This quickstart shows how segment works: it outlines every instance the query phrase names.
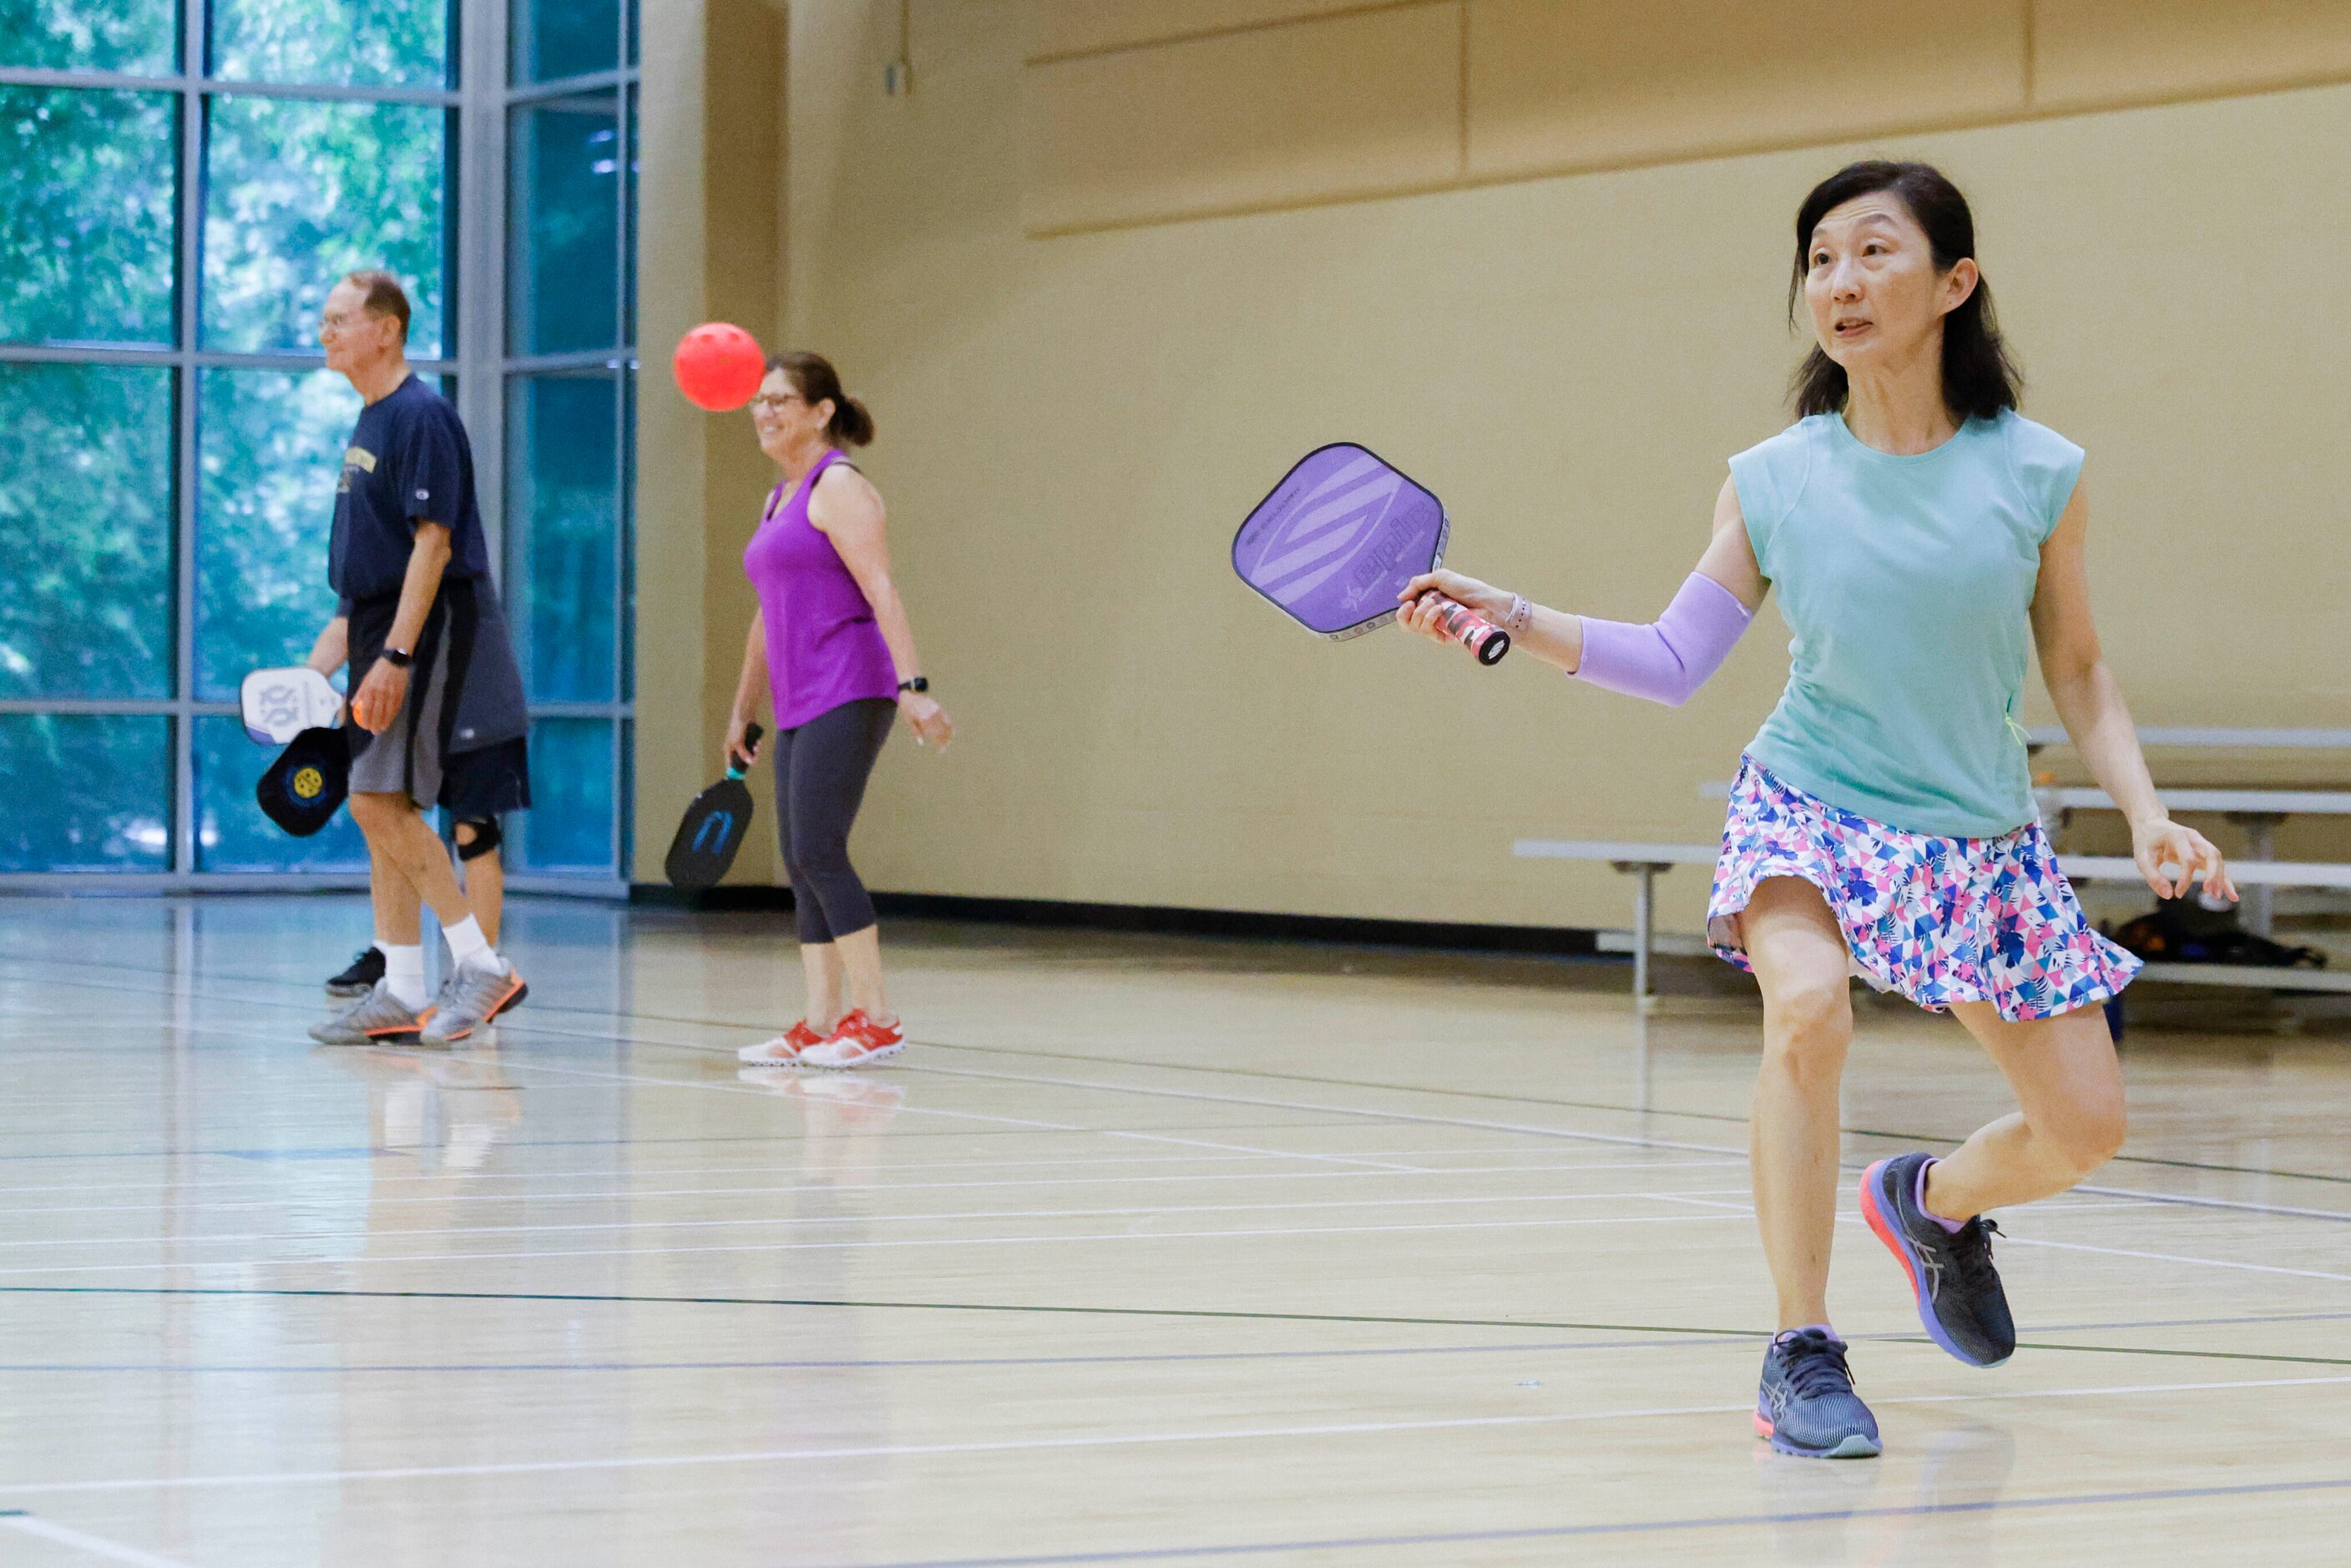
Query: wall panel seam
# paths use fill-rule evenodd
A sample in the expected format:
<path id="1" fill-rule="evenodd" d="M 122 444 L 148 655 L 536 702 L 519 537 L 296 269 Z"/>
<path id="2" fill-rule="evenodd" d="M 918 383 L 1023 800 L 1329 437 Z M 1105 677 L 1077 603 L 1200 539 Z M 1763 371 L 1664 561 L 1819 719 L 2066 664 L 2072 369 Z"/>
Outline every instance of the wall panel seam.
<path id="1" fill-rule="evenodd" d="M 1852 132 L 1784 140 L 1765 137 L 1642 156 L 1548 162 L 1482 174 L 1466 172 L 1456 177 L 1273 200 L 1208 204 L 1157 214 L 1026 225 L 1025 237 L 1046 239 L 1395 199 L 1595 174 L 1622 172 L 1872 141 L 1886 138 L 1931 135 L 2277 94 L 2351 84 L 2351 73 L 2332 69 L 2321 74 L 2257 88 L 2234 87 L 2095 101 L 2067 101 L 2022 112 L 1945 117 L 1896 123 Z"/>
<path id="2" fill-rule="evenodd" d="M 2023 100 L 2028 111 L 2037 103 L 2037 22 L 2041 0 L 2025 0 L 2022 16 L 2022 56 L 2021 74 Z"/>
<path id="3" fill-rule="evenodd" d="M 1390 12 L 1432 8 L 1440 5 L 1460 4 L 1463 0 L 1364 0 L 1359 4 L 1311 14 L 1179 32 L 1093 48 L 1050 51 L 1026 57 L 1024 64 L 1031 68 L 1146 52 L 1202 41 L 1310 26 Z"/>
<path id="4" fill-rule="evenodd" d="M 1468 176 L 1471 133 L 1471 0 L 1457 0 L 1458 23 L 1457 33 L 1457 103 L 1458 118 L 1458 174 L 1465 179 Z"/>

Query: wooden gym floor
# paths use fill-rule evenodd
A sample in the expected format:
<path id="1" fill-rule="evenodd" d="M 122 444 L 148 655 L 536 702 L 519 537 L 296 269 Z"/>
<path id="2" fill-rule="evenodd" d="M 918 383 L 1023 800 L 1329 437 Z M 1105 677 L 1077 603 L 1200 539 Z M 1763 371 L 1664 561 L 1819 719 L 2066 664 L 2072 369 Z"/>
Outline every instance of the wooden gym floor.
<path id="1" fill-rule="evenodd" d="M 507 941 L 535 994 L 492 1042 L 445 1051 L 313 1048 L 319 981 L 367 938 L 360 899 L 0 900 L 0 1563 L 272 1565 L 1317 1563 L 2344 1563 L 2351 1457 L 2351 1037 L 2135 1035 L 2130 1144 L 2091 1190 L 2007 1215 L 2001 1257 L 2027 1346 L 2004 1369 L 1970 1371 L 1924 1343 L 1897 1270 L 1857 1222 L 1841 1228 L 1834 1303 L 1889 1446 L 1882 1460 L 1823 1464 L 1772 1456 L 1748 1428 L 1769 1305 L 1741 1156 L 1757 1016 L 1736 998 L 1640 1022 L 1602 966 L 904 925 L 890 932 L 898 1002 L 917 1044 L 889 1069 L 852 1076 L 738 1072 L 732 1052 L 793 1017 L 798 971 L 780 921 L 518 901 Z M 2005 1106 L 2000 1083 L 1954 1024 L 1870 1002 L 1846 1085 L 1847 1161 L 1951 1142 Z"/>

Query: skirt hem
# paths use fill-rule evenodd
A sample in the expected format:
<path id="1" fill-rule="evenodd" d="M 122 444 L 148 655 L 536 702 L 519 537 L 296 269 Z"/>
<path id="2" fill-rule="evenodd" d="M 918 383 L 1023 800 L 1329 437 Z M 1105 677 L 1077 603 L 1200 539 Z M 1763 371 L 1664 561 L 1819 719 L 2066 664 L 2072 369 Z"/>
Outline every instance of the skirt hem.
<path id="1" fill-rule="evenodd" d="M 1760 883 L 1784 875 L 1817 889 L 1835 920 L 1854 974 L 1929 1011 L 1947 1012 L 1955 1002 L 1984 1002 L 2011 1023 L 2055 1018 L 2111 1001 L 2143 966 L 2091 926 L 2037 822 L 2000 839 L 1957 841 L 1906 832 L 1819 800 L 1779 780 L 1749 757 L 1734 787 L 1708 904 L 1706 936 L 1717 956 L 1750 973 L 1741 921 Z"/>

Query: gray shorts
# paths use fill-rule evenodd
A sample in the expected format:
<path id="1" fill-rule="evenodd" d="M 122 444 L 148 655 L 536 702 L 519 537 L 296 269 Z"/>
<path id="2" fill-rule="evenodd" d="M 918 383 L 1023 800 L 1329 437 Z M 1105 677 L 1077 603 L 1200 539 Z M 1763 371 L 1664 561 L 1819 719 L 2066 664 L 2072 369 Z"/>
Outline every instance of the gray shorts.
<path id="1" fill-rule="evenodd" d="M 477 821 L 528 804 L 522 690 L 501 610 L 489 585 L 466 580 L 445 580 L 413 652 L 407 697 L 394 721 L 380 736 L 349 728 L 352 758 L 349 787 L 354 792 L 403 795 L 422 810 L 446 804 Z M 353 682 L 363 683 L 388 635 L 397 607 L 396 596 L 385 596 L 350 606 L 350 664 Z"/>
<path id="2" fill-rule="evenodd" d="M 448 659 L 434 658 L 420 685 L 413 676 L 408 696 L 392 725 L 371 737 L 354 725 L 350 728 L 354 750 L 348 784 L 350 791 L 404 795 L 420 809 L 431 810 L 442 792 L 444 766 L 442 740 L 444 730 L 443 718 L 448 693 Z"/>

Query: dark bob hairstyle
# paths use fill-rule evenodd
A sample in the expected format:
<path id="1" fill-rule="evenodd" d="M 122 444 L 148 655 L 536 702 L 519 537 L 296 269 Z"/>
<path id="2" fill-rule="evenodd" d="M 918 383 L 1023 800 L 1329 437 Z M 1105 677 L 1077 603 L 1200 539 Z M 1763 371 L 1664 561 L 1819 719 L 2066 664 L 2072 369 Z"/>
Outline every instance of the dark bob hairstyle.
<path id="1" fill-rule="evenodd" d="M 1927 164 L 1874 160 L 1851 163 L 1815 186 L 1803 201 L 1795 222 L 1795 256 L 1788 298 L 1789 320 L 1792 329 L 1809 268 L 1809 256 L 1814 228 L 1833 209 L 1858 197 L 1890 190 L 1901 198 L 1928 237 L 1936 268 L 1944 272 L 1976 252 L 1973 219 L 1966 198 L 1939 171 Z M 1989 285 L 1980 278 L 1968 298 L 1943 318 L 1942 379 L 1946 402 L 1956 418 L 1989 418 L 2020 406 L 2022 380 L 2000 333 Z M 1815 343 L 1792 379 L 1791 397 L 1800 416 L 1844 411 L 1848 398 L 1847 373 Z"/>
<path id="2" fill-rule="evenodd" d="M 828 437 L 839 447 L 856 447 L 871 444 L 875 434 L 874 422 L 862 402 L 846 393 L 835 367 L 824 356 L 808 351 L 786 351 L 768 360 L 767 373 L 783 372 L 796 391 L 810 406 L 831 399 L 835 407 L 828 426 Z"/>

